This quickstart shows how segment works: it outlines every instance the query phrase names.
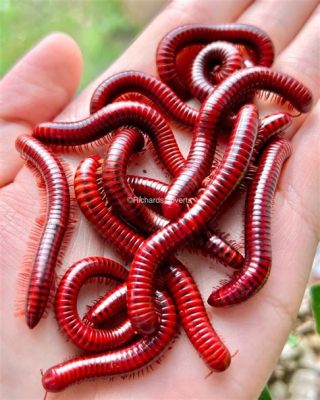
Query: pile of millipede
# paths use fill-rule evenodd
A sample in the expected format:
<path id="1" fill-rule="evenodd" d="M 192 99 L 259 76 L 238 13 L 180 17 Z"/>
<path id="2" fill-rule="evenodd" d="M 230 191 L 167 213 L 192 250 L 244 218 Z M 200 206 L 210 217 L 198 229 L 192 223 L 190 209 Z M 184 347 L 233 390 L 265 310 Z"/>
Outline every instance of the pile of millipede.
<path id="1" fill-rule="evenodd" d="M 27 325 L 32 329 L 43 316 L 51 295 L 56 267 L 71 219 L 72 200 L 74 196 L 81 211 L 92 225 L 130 264 L 128 269 L 116 262 L 102 257 L 90 257 L 78 261 L 65 272 L 54 294 L 54 306 L 56 319 L 61 330 L 85 354 L 52 367 L 43 374 L 42 382 L 46 391 L 60 391 L 74 383 L 90 377 L 122 375 L 132 373 L 158 358 L 177 334 L 180 323 L 191 342 L 211 371 L 223 371 L 230 365 L 230 353 L 211 325 L 200 292 L 189 271 L 174 255 L 181 248 L 196 249 L 235 270 L 230 280 L 211 293 L 207 302 L 214 307 L 230 306 L 247 300 L 261 289 L 267 280 L 271 266 L 270 226 L 272 202 L 280 172 L 291 151 L 291 145 L 282 135 L 294 118 L 290 111 L 294 108 L 296 114 L 308 112 L 312 105 L 312 95 L 306 87 L 294 78 L 270 68 L 274 57 L 272 41 L 264 32 L 253 26 L 239 24 L 205 25 L 190 24 L 178 27 L 168 33 L 159 43 L 156 56 L 159 78 L 140 71 L 129 71 L 118 73 L 104 80 L 95 91 L 91 99 L 89 116 L 81 121 L 43 123 L 34 127 L 32 136 L 23 135 L 17 139 L 16 146 L 21 155 L 40 178 L 41 185 L 46 191 L 46 208 L 41 220 L 37 248 L 32 257 L 25 311 Z M 210 225 L 219 215 L 227 202 L 244 188 L 246 192 L 244 232 L 245 240 L 244 257 L 235 244 Z M 128 160 L 144 148 L 146 141 L 159 161 L 173 179 L 169 184 L 143 176 L 127 175 Z M 77 310 L 78 293 L 84 284 L 96 277 L 115 284 L 81 318 Z M 76 171 L 72 184 L 68 181 L 66 169 L 57 153 L 82 151 L 92 146 L 101 150 L 83 159 Z M 287 109 L 268 115 L 260 115 L 254 100 L 258 93 L 272 93 L 281 105 L 288 104 Z M 181 126 L 192 132 L 191 146 L 186 159 L 181 152 L 171 126 Z M 220 133 L 228 139 L 222 156 L 217 162 L 217 140 Z M 161 207 L 139 201 L 140 196 L 161 200 Z M 194 98 L 201 104 L 198 108 L 189 105 L 188 100 Z"/>

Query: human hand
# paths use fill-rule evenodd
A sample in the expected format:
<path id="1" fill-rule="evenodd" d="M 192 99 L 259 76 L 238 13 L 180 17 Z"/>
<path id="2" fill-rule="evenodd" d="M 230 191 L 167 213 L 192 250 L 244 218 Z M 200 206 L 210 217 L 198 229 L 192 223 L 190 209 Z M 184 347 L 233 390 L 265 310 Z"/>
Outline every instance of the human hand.
<path id="1" fill-rule="evenodd" d="M 277 57 L 273 68 L 290 74 L 302 82 L 313 91 L 316 106 L 309 116 L 298 118 L 289 133 L 292 137 L 293 153 L 283 171 L 275 200 L 272 225 L 273 267 L 267 284 L 254 298 L 245 303 L 226 309 L 208 309 L 214 326 L 232 353 L 239 351 L 228 370 L 221 374 L 213 374 L 205 380 L 208 370 L 183 334 L 155 370 L 135 379 L 109 381 L 100 379 L 73 386 L 59 394 L 49 394 L 48 398 L 71 399 L 75 398 L 146 399 L 252 399 L 257 398 L 280 353 L 298 309 L 306 284 L 319 235 L 319 141 L 316 128 L 319 124 L 319 108 L 317 86 L 319 79 L 319 50 L 317 37 L 319 22 L 319 11 L 315 10 L 316 1 L 255 2 L 251 6 L 249 1 L 214 2 L 189 0 L 172 2 L 107 72 L 68 105 L 80 78 L 81 57 L 75 44 L 63 35 L 55 35 L 46 39 L 25 57 L 1 82 L 1 170 L 5 172 L 1 177 L 0 209 L 1 215 L 1 302 L 3 398 L 32 399 L 42 397 L 40 369 L 45 369 L 76 353 L 75 348 L 59 334 L 52 313 L 32 331 L 28 330 L 23 319 L 14 318 L 14 304 L 17 275 L 22 264 L 30 229 L 39 208 L 36 183 L 30 171 L 23 167 L 14 148 L 15 136 L 31 131 L 33 125 L 53 118 L 64 108 L 59 120 L 77 120 L 88 115 L 89 100 L 94 89 L 105 77 L 122 70 L 135 69 L 156 74 L 154 59 L 156 45 L 164 34 L 176 25 L 192 22 L 217 23 L 236 21 L 255 25 L 266 31 L 274 41 Z M 71 243 L 68 248 L 59 274 L 75 261 L 87 256 L 101 255 L 116 259 L 114 253 L 106 246 L 83 218 L 79 217 Z M 212 289 L 206 284 L 211 281 L 213 286 L 220 279 L 224 270 L 220 265 L 209 271 L 213 263 L 197 256 L 188 256 L 184 252 L 183 259 L 193 274 L 205 300 Z M 143 155 L 143 161 L 149 175 L 162 177 L 149 155 Z M 236 239 L 241 229 L 240 223 L 224 221 L 224 226 Z M 64 157 L 74 168 L 81 157 L 74 155 Z M 141 163 L 136 171 L 141 174 Z"/>

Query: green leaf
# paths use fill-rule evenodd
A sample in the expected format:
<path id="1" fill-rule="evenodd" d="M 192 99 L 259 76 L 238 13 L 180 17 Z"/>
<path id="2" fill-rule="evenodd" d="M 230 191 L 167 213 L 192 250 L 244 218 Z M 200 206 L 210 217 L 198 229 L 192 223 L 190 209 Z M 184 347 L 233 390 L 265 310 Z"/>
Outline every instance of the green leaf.
<path id="1" fill-rule="evenodd" d="M 272 398 L 271 394 L 267 385 L 266 385 L 260 395 L 258 400 L 272 400 Z"/>
<path id="2" fill-rule="evenodd" d="M 316 283 L 311 286 L 310 289 L 311 306 L 315 322 L 315 325 L 317 333 L 320 334 L 320 283 Z"/>

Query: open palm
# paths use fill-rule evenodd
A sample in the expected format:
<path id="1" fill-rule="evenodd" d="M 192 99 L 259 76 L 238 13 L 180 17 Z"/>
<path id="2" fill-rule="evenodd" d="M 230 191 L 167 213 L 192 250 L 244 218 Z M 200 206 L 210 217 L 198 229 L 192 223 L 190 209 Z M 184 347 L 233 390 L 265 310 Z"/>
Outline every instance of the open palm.
<path id="1" fill-rule="evenodd" d="M 269 376 L 282 348 L 298 309 L 307 281 L 319 235 L 319 174 L 320 146 L 319 135 L 320 117 L 319 90 L 320 53 L 319 42 L 319 11 L 314 0 L 268 1 L 231 0 L 223 2 L 207 0 L 172 1 L 115 64 L 74 100 L 69 103 L 79 82 L 81 71 L 81 55 L 75 43 L 65 35 L 55 34 L 45 39 L 23 58 L 1 82 L 0 93 L 0 159 L 1 181 L 0 203 L 1 221 L 1 358 L 2 390 L 0 397 L 4 399 L 34 399 L 43 397 L 40 371 L 79 352 L 59 332 L 52 313 L 33 330 L 29 331 L 23 318 L 14 318 L 15 291 L 18 273 L 22 264 L 30 229 L 39 209 L 38 192 L 34 178 L 29 170 L 24 167 L 14 148 L 15 137 L 30 132 L 35 124 L 52 119 L 60 113 L 59 120 L 76 120 L 87 116 L 90 97 L 94 89 L 103 78 L 121 70 L 136 69 L 155 74 L 155 48 L 161 37 L 170 29 L 177 25 L 190 22 L 217 23 L 237 21 L 258 26 L 267 32 L 275 43 L 276 60 L 273 68 L 291 74 L 313 91 L 315 106 L 309 116 L 296 119 L 289 133 L 292 137 L 293 153 L 283 170 L 275 200 L 272 227 L 273 268 L 268 282 L 261 292 L 246 303 L 226 309 L 208 310 L 213 324 L 233 354 L 238 350 L 229 369 L 221 374 L 213 374 L 205 379 L 209 371 L 192 347 L 185 335 L 181 335 L 171 350 L 153 371 L 140 378 L 108 381 L 103 378 L 73 386 L 61 393 L 48 395 L 48 399 L 220 399 L 256 399 Z M 117 255 L 102 241 L 83 217 L 79 216 L 72 239 L 63 261 L 62 272 L 72 263 L 86 256 L 99 255 L 117 259 Z M 206 259 L 184 253 L 181 258 L 190 269 L 205 299 L 214 285 L 222 275 L 223 268 Z M 140 176 L 144 167 L 152 177 L 162 176 L 147 153 L 134 169 Z M 241 230 L 239 225 L 224 220 L 225 227 L 237 238 Z M 80 159 L 78 155 L 64 156 L 74 168 Z"/>

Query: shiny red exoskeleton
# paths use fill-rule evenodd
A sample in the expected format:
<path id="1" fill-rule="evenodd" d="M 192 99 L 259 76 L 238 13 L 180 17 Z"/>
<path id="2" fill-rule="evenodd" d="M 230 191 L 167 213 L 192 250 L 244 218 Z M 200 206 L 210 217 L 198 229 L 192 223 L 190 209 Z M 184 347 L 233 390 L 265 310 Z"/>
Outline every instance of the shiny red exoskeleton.
<path id="1" fill-rule="evenodd" d="M 76 346 L 85 351 L 100 351 L 115 348 L 130 341 L 134 337 L 135 333 L 128 318 L 115 328 L 97 329 L 83 322 L 78 313 L 77 308 L 77 300 L 79 292 L 85 282 L 94 277 L 107 277 L 122 283 L 127 277 L 127 270 L 121 265 L 111 260 L 100 257 L 90 257 L 77 262 L 68 269 L 59 284 L 55 298 L 55 312 L 57 321 L 61 329 Z"/>
<path id="2" fill-rule="evenodd" d="M 24 159 L 27 160 L 28 164 L 40 179 L 40 186 L 44 188 L 46 192 L 46 199 L 40 216 L 37 221 L 36 230 L 32 236 L 30 246 L 34 254 L 30 254 L 30 265 L 25 265 L 22 275 L 30 274 L 29 279 L 28 290 L 25 311 L 26 322 L 29 328 L 34 328 L 40 320 L 47 307 L 53 283 L 56 264 L 58 264 L 61 247 L 68 227 L 70 212 L 70 201 L 69 186 L 63 166 L 57 156 L 47 147 L 36 139 L 26 135 L 21 135 L 16 141 L 16 148 Z"/>
<path id="3" fill-rule="evenodd" d="M 283 163 L 291 155 L 291 146 L 289 142 L 283 139 L 274 139 L 267 147 L 263 153 L 257 167 L 257 171 L 254 178 L 248 189 L 245 214 L 245 241 L 246 245 L 245 250 L 246 254 L 245 263 L 241 271 L 236 273 L 230 282 L 211 294 L 208 300 L 209 304 L 216 307 L 235 304 L 246 300 L 262 288 L 269 275 L 271 266 L 271 237 L 270 233 L 271 221 L 271 211 L 273 198 L 277 183 Z"/>

